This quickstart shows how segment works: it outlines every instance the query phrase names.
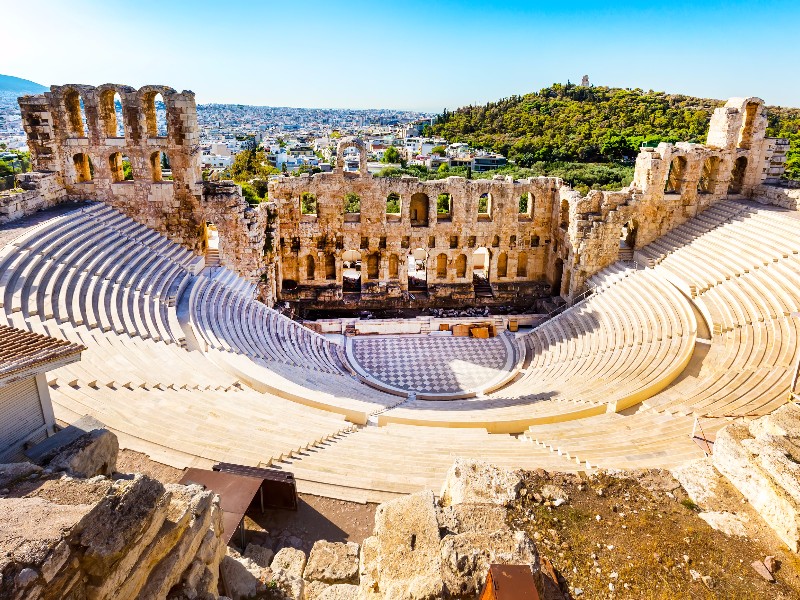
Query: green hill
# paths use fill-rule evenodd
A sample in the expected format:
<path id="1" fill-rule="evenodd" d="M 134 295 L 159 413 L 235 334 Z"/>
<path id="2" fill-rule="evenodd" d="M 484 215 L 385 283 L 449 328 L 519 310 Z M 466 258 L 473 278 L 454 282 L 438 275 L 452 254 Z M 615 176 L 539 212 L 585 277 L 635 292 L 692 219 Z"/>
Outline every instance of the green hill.
<path id="1" fill-rule="evenodd" d="M 555 84 L 534 93 L 506 98 L 480 106 L 467 106 L 439 115 L 432 132 L 453 142 L 460 141 L 501 153 L 523 166 L 529 166 L 537 162 L 566 161 L 591 162 L 621 162 L 634 158 L 643 143 L 689 141 L 704 142 L 711 114 L 715 108 L 723 105 L 725 101 L 659 92 L 602 87 L 582 87 L 571 84 Z M 767 106 L 769 121 L 768 136 L 790 138 L 791 147 L 787 168 L 787 177 L 800 179 L 800 109 Z"/>
<path id="2" fill-rule="evenodd" d="M 8 75 L 0 75 L 0 92 L 10 92 L 22 94 L 27 93 L 39 93 L 49 91 L 49 88 L 40 84 L 24 79 Z"/>

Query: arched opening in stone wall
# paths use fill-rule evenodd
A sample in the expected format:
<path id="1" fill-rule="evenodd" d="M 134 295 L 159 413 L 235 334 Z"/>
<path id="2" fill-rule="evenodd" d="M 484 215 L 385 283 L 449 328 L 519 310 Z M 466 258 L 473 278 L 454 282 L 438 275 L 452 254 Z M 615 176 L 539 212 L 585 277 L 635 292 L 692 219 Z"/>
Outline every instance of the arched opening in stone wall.
<path id="1" fill-rule="evenodd" d="M 569 203 L 567 199 L 562 199 L 560 206 L 560 218 L 559 222 L 560 228 L 566 230 L 569 225 Z"/>
<path id="2" fill-rule="evenodd" d="M 75 137 L 80 138 L 87 137 L 86 121 L 83 100 L 79 93 L 75 90 L 71 89 L 64 94 L 64 106 L 67 118 L 69 137 Z"/>
<path id="3" fill-rule="evenodd" d="M 745 107 L 745 113 L 737 145 L 738 148 L 748 149 L 751 147 L 753 134 L 753 129 L 759 106 L 756 102 L 748 102 Z"/>
<path id="4" fill-rule="evenodd" d="M 742 191 L 744 182 L 744 178 L 747 167 L 747 157 L 742 156 L 737 158 L 734 164 L 729 185 L 728 192 L 732 194 L 740 194 Z"/>
<path id="5" fill-rule="evenodd" d="M 333 253 L 327 253 L 325 257 L 325 274 L 326 280 L 336 280 L 336 261 L 335 257 Z"/>
<path id="6" fill-rule="evenodd" d="M 698 191 L 702 194 L 709 194 L 714 192 L 716 188 L 720 163 L 720 158 L 716 156 L 713 156 L 708 158 L 704 161 L 698 185 Z"/>
<path id="7" fill-rule="evenodd" d="M 315 279 L 315 260 L 312 254 L 308 254 L 305 258 L 305 274 L 307 280 L 312 281 Z"/>
<path id="8" fill-rule="evenodd" d="M 679 194 L 682 192 L 683 182 L 687 162 L 685 157 L 681 156 L 677 156 L 671 161 L 669 170 L 664 189 L 665 193 L 674 193 Z"/>
<path id="9" fill-rule="evenodd" d="M 437 279 L 443 280 L 447 278 L 447 265 L 448 259 L 446 254 L 441 253 L 437 255 L 436 264 L 436 273 Z"/>
<path id="10" fill-rule="evenodd" d="M 392 222 L 400 221 L 402 209 L 401 204 L 401 198 L 398 193 L 392 192 L 387 197 L 385 210 L 387 221 Z"/>
<path id="11" fill-rule="evenodd" d="M 379 279 L 380 256 L 379 253 L 373 253 L 367 256 L 367 277 L 371 280 L 375 280 Z"/>
<path id="12" fill-rule="evenodd" d="M 473 279 L 477 277 L 488 281 L 489 277 L 490 257 L 489 250 L 485 247 L 482 246 L 474 250 L 472 259 L 473 267 Z"/>
<path id="13" fill-rule="evenodd" d="M 635 247 L 637 231 L 637 225 L 633 219 L 622 225 L 620 237 L 620 249 L 634 249 Z"/>
<path id="14" fill-rule="evenodd" d="M 206 266 L 212 267 L 219 265 L 220 238 L 217 226 L 213 222 L 205 221 L 203 231 L 202 246 L 205 252 Z"/>
<path id="15" fill-rule="evenodd" d="M 553 283 L 551 289 L 551 295 L 555 296 L 560 295 L 561 291 L 563 277 L 563 273 L 564 269 L 563 259 L 559 258 L 555 260 L 555 265 Z"/>
<path id="16" fill-rule="evenodd" d="M 282 270 L 281 275 L 282 280 L 281 289 L 289 291 L 297 289 L 299 277 L 298 262 L 297 256 L 294 252 L 284 256 L 280 264 Z M 208 254 L 207 256 L 207 265 L 208 263 Z"/>
<path id="17" fill-rule="evenodd" d="M 531 218 L 533 213 L 534 205 L 534 198 L 532 193 L 527 192 L 522 194 L 519 198 L 518 203 L 518 212 L 521 219 L 527 218 Z"/>
<path id="18" fill-rule="evenodd" d="M 485 220 L 490 220 L 492 211 L 492 195 L 489 193 L 484 193 L 479 197 L 478 202 L 478 218 Z"/>
<path id="19" fill-rule="evenodd" d="M 361 293 L 361 271 L 362 265 L 360 252 L 356 250 L 347 250 L 342 254 L 343 266 L 343 292 Z"/>
<path id="20" fill-rule="evenodd" d="M 463 254 L 459 254 L 456 259 L 455 264 L 456 273 L 456 277 L 462 278 L 466 277 L 467 263 L 467 257 Z"/>
<path id="21" fill-rule="evenodd" d="M 399 276 L 399 259 L 398 255 L 393 253 L 394 254 L 390 254 L 388 262 L 389 279 L 397 279 Z"/>
<path id="22" fill-rule="evenodd" d="M 492 247 L 494 248 L 498 248 L 500 245 L 500 238 L 498 235 L 494 235 L 492 241 Z"/>
<path id="23" fill-rule="evenodd" d="M 499 278 L 503 278 L 507 277 L 508 265 L 508 257 L 507 253 L 503 252 L 498 255 L 497 268 L 497 275 Z"/>
<path id="24" fill-rule="evenodd" d="M 408 287 L 409 291 L 414 291 L 423 292 L 427 291 L 427 264 L 428 254 L 423 248 L 418 248 L 411 251 L 407 257 L 408 267 Z"/>
<path id="25" fill-rule="evenodd" d="M 452 216 L 452 196 L 448 193 L 440 193 L 437 198 L 437 221 L 449 221 Z"/>
<path id="26" fill-rule="evenodd" d="M 172 180 L 172 176 L 171 165 L 167 153 L 160 151 L 156 151 L 151 154 L 150 159 L 150 165 L 152 176 L 152 181 L 155 182 L 167 181 Z"/>
<path id="27" fill-rule="evenodd" d="M 123 155 L 119 152 L 115 152 L 109 156 L 109 165 L 112 182 L 117 183 L 125 181 L 125 175 L 123 163 Z"/>
<path id="28" fill-rule="evenodd" d="M 526 252 L 519 252 L 517 260 L 517 270 L 516 277 L 527 277 L 528 269 L 528 256 Z"/>
<path id="29" fill-rule="evenodd" d="M 78 153 L 73 156 L 73 164 L 75 172 L 75 179 L 76 183 L 83 183 L 92 181 L 93 177 L 93 166 L 88 155 L 84 153 Z"/>
<path id="30" fill-rule="evenodd" d="M 111 89 L 102 91 L 99 98 L 99 110 L 104 136 L 107 138 L 125 138 L 123 117 L 122 116 L 122 105 L 120 96 L 115 90 Z"/>
<path id="31" fill-rule="evenodd" d="M 346 222 L 359 222 L 360 220 L 361 207 L 360 202 L 361 200 L 359 195 L 354 192 L 346 192 L 344 199 L 344 214 Z"/>
<path id="32" fill-rule="evenodd" d="M 360 149 L 355 146 L 349 146 L 343 149 L 343 170 L 346 172 L 359 172 L 361 165 L 361 156 Z"/>
<path id="33" fill-rule="evenodd" d="M 162 94 L 157 92 L 145 93 L 143 110 L 145 118 L 147 138 L 167 137 L 167 127 L 166 106 Z"/>
<path id="34" fill-rule="evenodd" d="M 310 192 L 303 192 L 300 196 L 300 214 L 306 216 L 318 216 L 318 205 L 316 195 Z"/>
<path id="35" fill-rule="evenodd" d="M 410 208 L 410 218 L 412 227 L 428 227 L 429 203 L 429 199 L 427 195 L 423 193 L 416 193 L 411 196 L 409 210 Z"/>
<path id="36" fill-rule="evenodd" d="M 120 152 L 113 152 L 115 153 L 108 157 L 108 165 L 111 170 L 111 181 L 118 183 L 124 181 L 133 181 L 133 168 L 130 159 Z"/>

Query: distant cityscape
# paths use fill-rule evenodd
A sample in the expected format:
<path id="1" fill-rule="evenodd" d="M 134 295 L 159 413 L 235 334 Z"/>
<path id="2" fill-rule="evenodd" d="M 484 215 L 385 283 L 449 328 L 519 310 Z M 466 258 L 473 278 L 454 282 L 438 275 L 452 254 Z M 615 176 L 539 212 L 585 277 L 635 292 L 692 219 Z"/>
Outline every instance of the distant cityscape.
<path id="1" fill-rule="evenodd" d="M 370 171 L 376 172 L 387 165 L 382 162 L 387 148 L 393 147 L 398 150 L 399 159 L 408 164 L 422 165 L 434 170 L 442 165 L 468 167 L 477 172 L 494 169 L 505 164 L 507 160 L 500 155 L 476 150 L 465 144 L 451 144 L 445 139 L 431 137 L 429 129 L 435 115 L 411 111 L 388 109 L 315 109 L 240 105 L 236 104 L 200 104 L 197 108 L 203 167 L 210 172 L 222 173 L 232 165 L 235 155 L 254 140 L 265 150 L 269 164 L 279 170 L 290 173 L 304 168 L 324 171 L 331 170 L 338 137 L 354 135 L 363 139 L 367 148 Z M 26 138 L 23 130 L 16 93 L 0 92 L 0 142 L 10 150 L 26 150 Z M 157 101 L 157 125 L 161 135 L 167 130 L 163 105 Z M 117 105 L 118 123 L 122 123 L 121 108 Z M 345 168 L 354 162 L 346 161 Z"/>

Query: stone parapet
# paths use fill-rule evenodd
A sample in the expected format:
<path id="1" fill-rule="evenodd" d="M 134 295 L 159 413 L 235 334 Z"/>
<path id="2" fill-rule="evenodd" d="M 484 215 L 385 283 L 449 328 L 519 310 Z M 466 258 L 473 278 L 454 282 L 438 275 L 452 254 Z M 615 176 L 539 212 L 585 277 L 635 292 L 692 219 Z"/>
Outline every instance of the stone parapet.
<path id="1" fill-rule="evenodd" d="M 0 193 L 0 224 L 15 220 L 42 210 L 50 208 L 68 199 L 59 174 L 50 172 L 31 172 L 18 175 L 17 180 L 22 191 L 9 191 Z"/>

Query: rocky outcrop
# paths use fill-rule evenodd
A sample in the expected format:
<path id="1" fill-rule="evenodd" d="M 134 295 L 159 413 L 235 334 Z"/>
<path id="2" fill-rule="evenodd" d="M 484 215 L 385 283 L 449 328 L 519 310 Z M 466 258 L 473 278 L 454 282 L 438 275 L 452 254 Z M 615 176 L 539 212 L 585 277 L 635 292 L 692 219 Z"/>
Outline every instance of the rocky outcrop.
<path id="1" fill-rule="evenodd" d="M 59 450 L 58 454 L 49 461 L 49 468 L 55 471 L 65 471 L 73 476 L 90 478 L 97 475 L 110 476 L 116 471 L 116 463 L 119 447 L 116 435 L 106 429 L 97 429 L 82 435 L 66 446 Z"/>
<path id="2" fill-rule="evenodd" d="M 714 465 L 744 496 L 778 536 L 794 552 L 800 551 L 800 405 L 786 404 L 771 414 L 746 424 L 737 423 L 728 425 L 718 433 L 714 448 Z"/>
<path id="3" fill-rule="evenodd" d="M 353 542 L 343 543 L 335 543 L 322 540 L 315 543 L 309 555 L 302 578 L 308 581 L 319 581 L 329 584 L 353 584 L 358 582 L 359 552 L 359 545 Z"/>
<path id="4" fill-rule="evenodd" d="M 512 529 L 507 523 L 507 504 L 517 498 L 522 482 L 520 474 L 503 470 L 480 462 L 457 460 L 448 473 L 440 504 L 436 502 L 432 492 L 422 492 L 383 504 L 377 509 L 374 535 L 363 542 L 359 572 L 362 598 L 391 599 L 475 598 L 481 592 L 490 563 L 529 564 L 537 586 L 542 591 L 542 576 L 539 558 L 535 545 L 525 532 Z"/>
<path id="5" fill-rule="evenodd" d="M 516 498 L 519 491 L 522 486 L 522 478 L 520 472 L 505 470 L 483 462 L 467 459 L 457 458 L 448 472 L 440 494 L 442 507 L 465 503 L 507 504 Z"/>
<path id="6" fill-rule="evenodd" d="M 302 576 L 306 561 L 305 553 L 293 548 L 283 548 L 274 557 L 269 566 L 264 566 L 264 558 L 272 551 L 250 544 L 246 550 L 245 555 L 240 555 L 234 548 L 228 548 L 227 555 L 223 558 L 220 570 L 224 593 L 233 600 L 245 600 L 252 597 L 267 598 L 278 600 L 302 600 L 306 598 L 316 598 L 316 594 L 323 592 L 327 585 L 323 584 L 313 590 L 313 595 L 309 596 Z"/>
<path id="7" fill-rule="evenodd" d="M 221 514 L 216 496 L 196 486 L 168 486 L 142 475 L 112 481 L 102 478 L 78 479 L 65 476 L 47 480 L 23 497 L 0 499 L 0 571 L 2 575 L 0 597 L 25 600 L 72 598 L 165 598 L 169 592 L 191 598 L 216 597 L 217 569 L 220 557 Z"/>

